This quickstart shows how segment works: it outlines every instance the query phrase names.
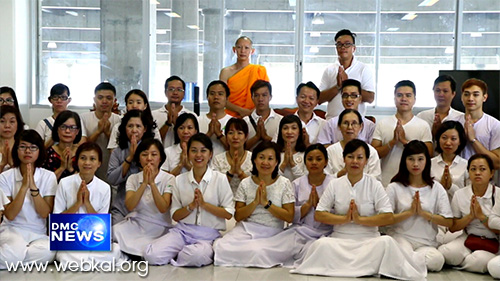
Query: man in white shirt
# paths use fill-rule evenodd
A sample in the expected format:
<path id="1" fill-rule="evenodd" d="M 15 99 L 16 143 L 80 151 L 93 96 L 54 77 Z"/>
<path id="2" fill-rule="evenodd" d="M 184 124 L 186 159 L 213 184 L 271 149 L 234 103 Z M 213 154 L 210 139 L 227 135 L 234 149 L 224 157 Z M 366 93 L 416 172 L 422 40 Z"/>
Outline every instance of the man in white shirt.
<path id="1" fill-rule="evenodd" d="M 88 141 L 95 142 L 99 145 L 102 151 L 102 164 L 96 172 L 96 176 L 105 181 L 107 181 L 107 172 L 110 153 L 107 147 L 111 133 L 112 128 L 117 124 L 120 123 L 120 116 L 111 111 L 116 100 L 116 89 L 110 82 L 102 82 L 95 87 L 94 94 L 94 99 L 95 111 L 91 112 L 87 112 L 80 115 L 83 124 L 82 124 L 88 134 Z"/>
<path id="2" fill-rule="evenodd" d="M 304 143 L 308 146 L 311 144 L 317 143 L 317 138 L 319 133 L 322 129 L 326 121 L 322 118 L 318 116 L 314 113 L 314 110 L 318 104 L 320 93 L 320 91 L 317 87 L 313 82 L 309 81 L 310 82 L 299 84 L 296 91 L 296 102 L 298 106 L 298 111 L 294 114 L 299 117 L 302 123 L 304 140 Z"/>
<path id="3" fill-rule="evenodd" d="M 431 128 L 432 134 L 434 136 L 442 122 L 450 120 L 453 121 L 457 121 L 463 113 L 452 108 L 451 105 L 452 101 L 456 94 L 456 83 L 452 76 L 446 75 L 440 75 L 434 82 L 433 90 L 436 103 L 436 107 L 431 109 L 425 110 L 417 114 L 417 116 L 427 122 Z"/>
<path id="4" fill-rule="evenodd" d="M 195 113 L 185 108 L 181 103 L 184 98 L 185 92 L 185 82 L 179 77 L 174 75 L 168 78 L 165 83 L 165 94 L 167 98 L 167 103 L 157 110 L 152 111 L 153 118 L 158 126 L 161 135 L 161 139 L 163 139 L 163 144 L 165 148 L 174 144 L 174 139 L 173 128 L 178 115 L 186 112 L 194 114 Z"/>
<path id="5" fill-rule="evenodd" d="M 282 116 L 274 112 L 274 111 L 270 106 L 270 101 L 272 98 L 272 86 L 268 81 L 262 80 L 258 80 L 252 85 L 251 89 L 252 99 L 255 105 L 255 108 L 250 116 L 243 117 L 247 123 L 249 128 L 248 140 L 246 143 L 246 148 L 250 150 L 262 141 L 270 141 L 277 140 L 279 124 L 282 118 Z"/>
<path id="6" fill-rule="evenodd" d="M 320 86 L 321 92 L 319 103 L 328 102 L 326 119 L 329 119 L 339 115 L 343 110 L 341 99 L 341 90 L 343 81 L 349 79 L 355 79 L 361 82 L 362 94 L 362 103 L 359 108 L 359 112 L 364 116 L 366 113 L 366 107 L 365 103 L 370 103 L 374 101 L 375 95 L 375 77 L 373 71 L 363 63 L 359 61 L 353 56 L 356 49 L 355 42 L 356 34 L 348 30 L 344 29 L 339 31 L 335 36 L 336 48 L 338 56 L 338 61 L 326 68 L 323 74 Z"/>
<path id="7" fill-rule="evenodd" d="M 404 147 L 410 140 L 419 140 L 425 143 L 431 155 L 433 150 L 431 130 L 427 123 L 413 114 L 412 109 L 416 100 L 416 89 L 414 83 L 408 80 L 402 80 L 395 85 L 394 98 L 397 111 L 395 115 L 381 120 L 377 122 L 375 131 L 373 137 L 372 145 L 377 151 L 381 160 L 382 178 L 382 183 L 386 188 L 393 176 L 397 174 L 400 161 L 406 161 L 401 158 Z"/>

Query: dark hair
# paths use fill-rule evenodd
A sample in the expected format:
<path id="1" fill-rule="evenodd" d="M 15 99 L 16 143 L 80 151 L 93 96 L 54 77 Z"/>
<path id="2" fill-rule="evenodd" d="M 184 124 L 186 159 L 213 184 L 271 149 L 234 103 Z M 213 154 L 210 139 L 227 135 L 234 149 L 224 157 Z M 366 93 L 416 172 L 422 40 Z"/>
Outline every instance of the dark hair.
<path id="1" fill-rule="evenodd" d="M 394 87 L 394 93 L 396 93 L 396 90 L 401 87 L 411 87 L 413 91 L 414 96 L 416 96 L 416 87 L 414 83 L 412 81 L 408 80 L 400 80 Z"/>
<path id="2" fill-rule="evenodd" d="M 296 97 L 298 97 L 302 88 L 305 87 L 311 88 L 312 89 L 316 92 L 317 96 L 317 99 L 319 99 L 320 95 L 320 91 L 318 87 L 311 81 L 310 81 L 306 83 L 302 83 L 298 85 L 296 92 Z"/>
<path id="3" fill-rule="evenodd" d="M 357 110 L 353 109 L 344 109 L 340 114 L 338 118 L 337 126 L 338 125 L 340 127 L 342 123 L 342 121 L 345 115 L 349 113 L 355 113 L 357 116 L 359 120 L 360 125 L 363 124 L 363 119 L 361 115 Z"/>
<path id="4" fill-rule="evenodd" d="M 471 165 L 472 161 L 479 159 L 483 159 L 487 162 L 488 166 L 490 169 L 490 171 L 494 171 L 494 165 L 493 161 L 488 155 L 480 153 L 476 154 L 475 154 L 469 158 L 467 165 L 467 170 L 469 170 Z"/>
<path id="5" fill-rule="evenodd" d="M 210 88 L 215 85 L 222 85 L 226 93 L 226 98 L 229 97 L 230 93 L 230 90 L 228 86 L 224 81 L 220 80 L 215 80 L 211 82 L 210 82 L 208 86 L 207 85 L 206 94 L 208 99 L 208 97 Z"/>
<path id="6" fill-rule="evenodd" d="M 185 82 L 178 76 L 174 75 L 170 76 L 170 77 L 166 79 L 164 87 L 165 91 L 168 89 L 168 83 L 172 81 L 176 81 L 176 80 L 181 82 L 182 84 L 183 89 L 185 90 L 186 86 Z"/>
<path id="7" fill-rule="evenodd" d="M 448 81 L 450 82 L 450 84 L 452 92 L 455 92 L 456 90 L 456 82 L 453 77 L 452 77 L 449 75 L 441 75 L 437 77 L 434 82 L 433 88 L 436 87 L 437 84 Z"/>
<path id="8" fill-rule="evenodd" d="M 153 129 L 156 128 L 156 124 L 152 115 L 151 108 L 148 99 L 147 95 L 141 90 L 139 89 L 132 89 L 134 90 L 130 90 L 125 96 L 125 107 L 127 104 L 128 98 L 133 94 L 140 96 L 143 100 L 146 105 L 147 105 L 144 111 L 146 115 L 148 115 L 153 121 Z"/>
<path id="9" fill-rule="evenodd" d="M 443 151 L 440 145 L 440 141 L 439 141 L 442 134 L 446 132 L 447 130 L 454 129 L 458 132 L 460 143 L 455 152 L 456 155 L 460 154 L 465 147 L 467 142 L 466 136 L 464 128 L 460 122 L 454 121 L 448 120 L 450 121 L 446 121 L 441 124 L 436 132 L 435 136 L 436 144 L 436 150 L 438 153 L 442 153 Z"/>
<path id="10" fill-rule="evenodd" d="M 282 152 L 285 148 L 285 144 L 282 133 L 282 128 L 287 124 L 295 123 L 298 125 L 299 131 L 299 135 L 295 146 L 295 150 L 298 152 L 304 152 L 306 148 L 303 138 L 302 122 L 298 116 L 292 114 L 290 115 L 284 116 L 281 120 L 279 125 L 277 142 L 276 142 Z"/>
<path id="11" fill-rule="evenodd" d="M 182 113 L 177 117 L 176 122 L 173 129 L 174 137 L 174 144 L 176 144 L 180 143 L 180 139 L 177 132 L 180 126 L 189 119 L 193 121 L 195 128 L 197 133 L 199 133 L 199 125 L 196 116 L 190 113 Z"/>
<path id="12" fill-rule="evenodd" d="M 358 91 L 360 95 L 362 91 L 361 84 L 358 80 L 352 79 L 348 79 L 342 82 L 341 92 L 343 92 L 344 88 L 348 86 L 354 86 L 358 88 Z"/>
<path id="13" fill-rule="evenodd" d="M 461 88 L 462 94 L 466 88 L 469 88 L 473 86 L 477 86 L 482 90 L 483 94 L 487 94 L 488 90 L 487 84 L 482 80 L 474 78 L 470 78 L 463 83 Z"/>
<path id="14" fill-rule="evenodd" d="M 139 143 L 139 144 L 134 155 L 133 161 L 135 162 L 138 167 L 143 168 L 140 162 L 140 155 L 143 151 L 147 150 L 152 146 L 157 146 L 155 147 L 159 150 L 160 156 L 160 162 L 158 168 L 157 166 L 158 170 L 166 160 L 166 156 L 163 145 L 159 140 L 152 138 L 148 138 L 143 140 Z"/>
<path id="15" fill-rule="evenodd" d="M 270 83 L 270 82 L 263 80 L 256 80 L 253 84 L 250 89 L 252 98 L 256 90 L 261 89 L 259 88 L 267 87 L 269 91 L 270 96 L 272 97 L 272 87 Z"/>
<path id="16" fill-rule="evenodd" d="M 94 92 L 94 94 L 97 94 L 98 91 L 105 90 L 109 90 L 113 92 L 114 96 L 116 96 L 116 89 L 111 83 L 107 82 L 102 82 L 96 86 Z"/>
<path id="17" fill-rule="evenodd" d="M 353 44 L 355 44 L 355 42 L 356 34 L 351 32 L 351 31 L 347 29 L 343 29 L 339 31 L 338 31 L 335 36 L 334 39 L 336 42 L 337 40 L 340 36 L 348 35 L 351 36 L 353 40 Z"/>
<path id="18" fill-rule="evenodd" d="M 244 39 L 245 39 L 249 40 L 252 45 L 253 43 L 253 41 L 247 36 L 241 36 L 235 41 L 234 45 L 235 45 L 237 44 L 239 40 Z"/>
<path id="19" fill-rule="evenodd" d="M 189 155 L 189 150 L 193 142 L 197 141 L 198 142 L 202 143 L 209 151 L 213 153 L 213 144 L 211 139 L 206 134 L 202 133 L 197 133 L 190 138 L 187 144 L 187 148 L 188 152 Z"/>
<path id="20" fill-rule="evenodd" d="M 75 156 L 76 161 L 78 162 L 79 157 L 82 152 L 91 151 L 95 151 L 96 153 L 97 151 L 99 163 L 100 161 L 102 165 L 102 150 L 98 144 L 97 143 L 88 141 L 79 145 L 76 151 Z M 78 165 L 74 165 L 76 170 L 79 172 L 79 168 Z"/>
<path id="21" fill-rule="evenodd" d="M 409 177 L 409 172 L 408 168 L 406 164 L 406 160 L 409 156 L 424 153 L 426 161 L 425 166 L 422 173 L 422 178 L 431 188 L 433 185 L 433 178 L 431 175 L 431 158 L 427 147 L 424 142 L 417 140 L 412 140 L 404 146 L 404 149 L 400 160 L 399 169 L 398 173 L 391 179 L 391 182 L 398 182 L 406 186 L 410 186 Z"/>
<path id="22" fill-rule="evenodd" d="M 34 164 L 35 168 L 40 167 L 44 164 L 46 156 L 46 151 L 43 140 L 39 134 L 33 129 L 29 129 L 21 132 L 18 138 L 16 138 L 14 145 L 12 149 L 12 153 L 13 167 L 19 167 L 21 163 L 18 153 L 18 148 L 21 141 L 25 141 L 37 146 L 39 150 L 38 157 Z"/>
<path id="23" fill-rule="evenodd" d="M 229 119 L 225 126 L 224 131 L 224 135 L 228 136 L 227 135 L 231 128 L 231 126 L 233 126 L 235 130 L 243 131 L 246 137 L 248 137 L 249 130 L 248 125 L 244 120 L 240 118 L 232 117 L 233 118 Z"/>
<path id="24" fill-rule="evenodd" d="M 326 149 L 323 144 L 315 143 L 317 144 L 313 144 L 307 147 L 304 154 L 304 163 L 306 163 L 306 159 L 308 154 L 312 151 L 315 150 L 319 150 L 323 155 L 327 163 L 328 163 L 328 154 Z"/>
<path id="25" fill-rule="evenodd" d="M 70 92 L 69 88 L 65 84 L 59 83 L 53 86 L 50 91 L 50 95 L 49 98 L 55 96 L 60 96 L 64 94 L 66 92 L 69 98 L 70 94 Z"/>
<path id="26" fill-rule="evenodd" d="M 343 157 L 344 159 L 347 155 L 352 153 L 356 151 L 358 148 L 363 147 L 363 148 L 365 151 L 365 156 L 367 160 L 370 156 L 370 152 L 368 144 L 362 140 L 356 139 L 354 139 L 346 143 L 343 152 Z"/>
<path id="27" fill-rule="evenodd" d="M 145 132 L 143 135 L 142 140 L 149 138 L 154 138 L 154 122 L 152 117 L 148 116 L 144 111 L 136 110 L 130 110 L 124 115 L 118 128 L 117 143 L 121 149 L 126 149 L 129 145 L 129 140 L 127 136 L 126 131 L 127 124 L 131 118 L 140 118 L 142 123 L 145 128 Z"/>
<path id="28" fill-rule="evenodd" d="M 74 140 L 73 139 L 73 144 L 76 144 L 80 142 L 82 136 L 82 132 L 81 121 L 79 115 L 75 112 L 68 110 L 66 110 L 58 114 L 53 125 L 52 134 L 52 138 L 54 142 L 58 142 L 60 141 L 59 134 L 58 130 L 61 125 L 69 119 L 72 118 L 74 119 L 79 131 L 78 132 Z"/>
<path id="29" fill-rule="evenodd" d="M 267 149 L 272 149 L 274 150 L 277 163 L 275 168 L 272 173 L 272 178 L 275 179 L 278 175 L 279 165 L 281 161 L 281 157 L 279 148 L 277 144 L 273 142 L 269 141 L 262 141 L 253 149 L 251 158 L 252 164 L 252 172 L 251 170 L 252 175 L 258 176 L 258 171 L 255 164 L 255 158 L 256 160 L 258 154 L 263 151 Z"/>
<path id="30" fill-rule="evenodd" d="M 0 119 L 8 113 L 10 113 L 14 114 L 17 122 L 16 134 L 15 132 L 14 138 L 17 138 L 19 135 L 24 129 L 24 123 L 22 119 L 21 113 L 20 113 L 19 109 L 9 105 L 2 105 L 0 108 Z"/>
<path id="31" fill-rule="evenodd" d="M 19 106 L 17 96 L 13 88 L 7 86 L 3 86 L 1 87 L 0 88 L 0 94 L 7 93 L 9 93 L 12 97 L 14 101 L 14 106 L 19 109 Z"/>

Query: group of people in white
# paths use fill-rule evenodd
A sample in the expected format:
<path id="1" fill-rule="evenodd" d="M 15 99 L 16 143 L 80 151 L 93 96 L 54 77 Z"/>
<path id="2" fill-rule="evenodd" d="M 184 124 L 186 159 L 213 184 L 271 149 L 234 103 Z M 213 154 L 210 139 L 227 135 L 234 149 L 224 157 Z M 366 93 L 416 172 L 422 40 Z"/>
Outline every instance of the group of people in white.
<path id="1" fill-rule="evenodd" d="M 71 100 L 69 87 L 56 84 L 49 93 L 54 115 L 40 121 L 35 130 L 25 127 L 13 89 L 5 87 L 0 88 L 0 204 L 0 269 L 5 269 L 7 262 L 42 262 L 56 260 L 63 262 L 92 258 L 97 261 L 143 259 L 151 264 L 198 267 L 208 265 L 270 268 L 276 266 L 290 267 L 292 273 L 352 277 L 375 275 L 412 280 L 425 278 L 427 271 L 440 271 L 445 264 L 473 272 L 486 273 L 500 279 L 500 264 L 498 236 L 500 228 L 500 191 L 493 183 L 494 170 L 500 167 L 500 122 L 482 111 L 482 105 L 488 98 L 487 85 L 479 79 L 469 79 L 460 87 L 465 114 L 450 108 L 456 85 L 452 77 L 440 75 L 433 84 L 437 107 L 413 115 L 416 87 L 409 79 L 398 82 L 394 88 L 395 115 L 375 122 L 363 114 L 359 107 L 367 93 L 360 82 L 339 72 L 335 85 L 322 91 L 311 82 L 299 84 L 296 95 L 298 111 L 284 117 L 271 109 L 272 88 L 269 82 L 259 79 L 250 87 L 255 110 L 243 118 L 234 118 L 224 112 L 230 91 L 224 80 L 211 81 L 206 90 L 209 112 L 197 116 L 182 105 L 186 83 L 179 77 L 173 75 L 165 81 L 165 92 L 168 102 L 158 110 L 151 111 L 147 95 L 137 88 L 125 94 L 126 111 L 122 117 L 114 113 L 116 90 L 109 82 L 100 83 L 94 90 L 94 110 L 80 115 L 66 109 Z M 50 252 L 45 219 L 52 213 L 112 213 L 112 252 Z M 325 120 L 314 112 L 325 90 L 338 96 L 344 110 Z M 341 42 L 340 49 L 351 47 Z"/>

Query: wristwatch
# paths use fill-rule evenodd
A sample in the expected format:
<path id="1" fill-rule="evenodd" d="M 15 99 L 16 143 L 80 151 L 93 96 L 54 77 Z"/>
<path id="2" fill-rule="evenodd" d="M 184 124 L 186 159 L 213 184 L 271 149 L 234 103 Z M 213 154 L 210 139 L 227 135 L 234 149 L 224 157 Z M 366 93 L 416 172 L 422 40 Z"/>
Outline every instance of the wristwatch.
<path id="1" fill-rule="evenodd" d="M 272 202 L 270 199 L 265 207 L 264 205 L 265 210 L 266 209 L 270 208 L 271 204 L 272 206 Z"/>

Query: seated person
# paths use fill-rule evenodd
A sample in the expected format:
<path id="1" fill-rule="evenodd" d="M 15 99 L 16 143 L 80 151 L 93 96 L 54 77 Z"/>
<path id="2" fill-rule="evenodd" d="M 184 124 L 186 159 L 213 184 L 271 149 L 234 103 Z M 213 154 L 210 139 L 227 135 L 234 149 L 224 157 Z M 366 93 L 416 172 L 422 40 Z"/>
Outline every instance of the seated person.
<path id="1" fill-rule="evenodd" d="M 291 181 L 304 175 L 306 170 L 304 164 L 304 152 L 306 148 L 303 137 L 302 122 L 296 115 L 287 115 L 281 119 L 279 127 L 279 132 L 277 140 L 277 144 L 280 150 L 281 161 L 279 164 L 279 174 L 291 180 Z"/>
<path id="2" fill-rule="evenodd" d="M 324 119 L 318 116 L 314 112 L 314 110 L 318 104 L 320 92 L 319 90 L 313 82 L 310 81 L 306 83 L 302 83 L 297 87 L 296 96 L 296 102 L 298 106 L 298 109 L 295 114 L 299 117 L 302 123 L 303 133 L 305 146 L 309 146 L 311 144 L 317 143 L 317 139 L 318 135 L 323 128 L 326 122 Z"/>
<path id="3" fill-rule="evenodd" d="M 16 139 L 24 129 L 24 123 L 22 119 L 21 114 L 19 110 L 12 106 L 6 105 L 1 105 L 0 110 L 0 173 L 8 169 L 13 166 L 12 152 L 12 148 L 14 144 Z"/>

